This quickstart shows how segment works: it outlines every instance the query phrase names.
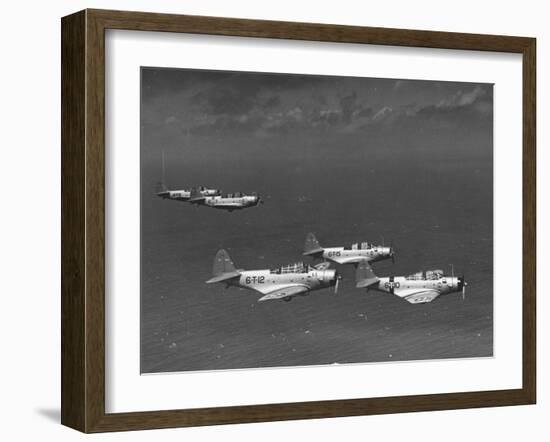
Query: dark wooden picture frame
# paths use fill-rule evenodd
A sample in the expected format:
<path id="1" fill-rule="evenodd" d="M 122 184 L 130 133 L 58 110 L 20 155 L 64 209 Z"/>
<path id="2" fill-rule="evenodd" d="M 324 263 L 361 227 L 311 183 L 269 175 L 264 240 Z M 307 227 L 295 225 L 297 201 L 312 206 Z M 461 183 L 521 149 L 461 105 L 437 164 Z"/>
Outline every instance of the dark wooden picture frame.
<path id="1" fill-rule="evenodd" d="M 302 23 L 98 10 L 86 10 L 62 18 L 62 340 L 62 401 L 61 420 L 63 424 L 84 432 L 97 432 L 333 417 L 481 407 L 533 404 L 536 399 L 536 247 L 536 40 L 532 38 Z M 105 412 L 105 159 L 105 29 L 117 29 L 317 41 L 515 53 L 522 54 L 523 72 L 523 358 L 523 386 L 519 389 L 307 402 L 109 414 Z"/>

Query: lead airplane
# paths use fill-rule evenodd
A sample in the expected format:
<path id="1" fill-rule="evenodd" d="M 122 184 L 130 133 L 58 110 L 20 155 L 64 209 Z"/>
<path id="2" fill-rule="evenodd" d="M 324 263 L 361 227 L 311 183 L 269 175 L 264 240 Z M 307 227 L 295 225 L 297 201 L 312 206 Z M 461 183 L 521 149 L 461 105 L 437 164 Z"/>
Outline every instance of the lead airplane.
<path id="1" fill-rule="evenodd" d="M 188 201 L 193 204 L 201 205 L 217 209 L 226 210 L 230 212 L 256 206 L 264 203 L 258 194 L 247 195 L 239 192 L 231 194 L 208 196 L 202 194 L 199 189 L 192 189 L 190 197 Z"/>
<path id="2" fill-rule="evenodd" d="M 213 277 L 206 282 L 207 284 L 218 283 L 224 283 L 228 287 L 232 286 L 248 289 L 263 294 L 257 301 L 280 300 L 289 301 L 296 296 L 306 296 L 312 291 L 334 286 L 336 294 L 339 282 L 341 278 L 337 271 L 329 268 L 327 263 L 322 263 L 315 267 L 299 263 L 272 269 L 250 270 L 236 269 L 227 251 L 222 249 L 218 251 L 214 259 L 213 268 Z"/>
<path id="3" fill-rule="evenodd" d="M 370 244 L 367 242 L 355 243 L 349 248 L 342 246 L 325 248 L 321 246 L 314 234 L 310 232 L 306 237 L 303 255 L 329 260 L 339 264 L 352 264 L 356 265 L 362 261 L 375 262 L 391 258 L 395 263 L 395 249 L 391 246 L 387 247 L 385 246 Z"/>
<path id="4" fill-rule="evenodd" d="M 399 276 L 379 277 L 375 275 L 368 262 L 364 261 L 358 265 L 356 272 L 356 287 L 370 290 L 374 290 L 395 295 L 407 301 L 412 304 L 427 303 L 431 302 L 443 295 L 462 291 L 462 298 L 465 299 L 465 289 L 468 283 L 464 280 L 464 276 L 458 277 L 454 277 L 454 270 L 451 276 L 445 276 L 443 270 L 432 270 L 419 272 L 406 276 Z"/>

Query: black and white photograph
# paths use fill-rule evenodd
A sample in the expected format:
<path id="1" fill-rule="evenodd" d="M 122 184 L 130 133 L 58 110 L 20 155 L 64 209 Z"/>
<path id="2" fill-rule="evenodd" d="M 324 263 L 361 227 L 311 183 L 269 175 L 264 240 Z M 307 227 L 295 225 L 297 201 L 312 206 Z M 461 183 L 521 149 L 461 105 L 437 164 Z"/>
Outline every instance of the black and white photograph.
<path id="1" fill-rule="evenodd" d="M 141 261 L 140 365 L 142 374 L 158 373 L 420 361 L 493 357 L 493 215 L 493 84 L 485 83 L 141 67 L 140 149 Z"/>

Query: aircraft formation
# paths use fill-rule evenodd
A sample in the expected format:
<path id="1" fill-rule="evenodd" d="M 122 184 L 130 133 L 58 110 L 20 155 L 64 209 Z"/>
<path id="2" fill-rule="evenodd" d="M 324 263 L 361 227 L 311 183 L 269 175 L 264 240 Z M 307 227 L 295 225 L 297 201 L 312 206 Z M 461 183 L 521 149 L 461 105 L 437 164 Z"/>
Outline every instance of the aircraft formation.
<path id="1" fill-rule="evenodd" d="M 229 287 L 238 287 L 254 291 L 261 295 L 258 301 L 278 300 L 289 301 L 298 296 L 308 296 L 311 292 L 333 287 L 336 295 L 342 277 L 337 270 L 330 268 L 331 263 L 355 266 L 356 288 L 382 292 L 397 296 L 412 304 L 430 303 L 440 296 L 460 291 L 464 300 L 467 283 L 463 277 L 454 277 L 454 267 L 450 276 L 444 274 L 443 270 L 427 270 L 404 276 L 392 276 L 378 277 L 371 268 L 371 263 L 390 259 L 395 264 L 395 250 L 392 243 L 390 246 L 372 244 L 366 241 L 354 243 L 350 247 L 340 246 L 323 247 L 311 231 L 306 237 L 303 255 L 315 260 L 323 260 L 316 265 L 299 262 L 272 269 L 245 270 L 236 268 L 227 251 L 222 249 L 217 252 L 214 259 L 212 275 L 206 284 L 221 283 Z M 188 189 L 169 190 L 164 183 L 164 154 L 162 158 L 163 180 L 158 184 L 157 197 L 231 212 L 257 206 L 264 202 L 258 193 L 245 194 L 240 192 L 225 194 L 219 189 L 201 186 Z"/>
<path id="2" fill-rule="evenodd" d="M 451 276 L 446 276 L 442 270 L 431 270 L 418 272 L 407 276 L 398 276 L 378 277 L 373 273 L 370 263 L 387 259 L 395 260 L 395 251 L 393 246 L 375 245 L 366 242 L 353 244 L 350 248 L 340 247 L 322 248 L 312 232 L 306 238 L 303 255 L 325 260 L 315 266 L 301 262 L 272 269 L 244 270 L 236 268 L 227 251 L 222 249 L 217 252 L 213 265 L 213 277 L 206 281 L 207 284 L 222 283 L 229 287 L 239 287 L 257 292 L 262 295 L 257 301 L 280 300 L 289 301 L 296 296 L 306 296 L 314 291 L 334 286 L 334 294 L 338 292 L 339 283 L 342 278 L 338 271 L 330 268 L 331 261 L 340 264 L 353 264 L 356 269 L 356 288 L 379 291 L 395 295 L 413 304 L 428 303 L 443 295 L 461 291 L 464 300 L 466 283 L 464 276 L 454 277 L 454 267 Z"/>
<path id="3" fill-rule="evenodd" d="M 221 190 L 217 189 L 202 187 L 178 190 L 169 190 L 163 183 L 159 183 L 159 189 L 157 192 L 157 196 L 163 199 L 167 199 L 186 202 L 199 206 L 203 206 L 218 209 L 225 210 L 231 212 L 257 206 L 264 203 L 259 194 L 255 193 L 249 194 L 238 192 L 230 194 L 222 194 Z"/>
<path id="4" fill-rule="evenodd" d="M 162 180 L 157 185 L 157 190 L 156 195 L 163 199 L 185 202 L 198 206 L 202 206 L 231 212 L 257 206 L 264 203 L 260 195 L 256 193 L 246 194 L 241 192 L 229 193 L 223 194 L 220 189 L 204 187 L 204 186 L 189 188 L 191 189 L 169 190 L 165 183 L 165 171 L 164 152 L 162 155 Z"/>

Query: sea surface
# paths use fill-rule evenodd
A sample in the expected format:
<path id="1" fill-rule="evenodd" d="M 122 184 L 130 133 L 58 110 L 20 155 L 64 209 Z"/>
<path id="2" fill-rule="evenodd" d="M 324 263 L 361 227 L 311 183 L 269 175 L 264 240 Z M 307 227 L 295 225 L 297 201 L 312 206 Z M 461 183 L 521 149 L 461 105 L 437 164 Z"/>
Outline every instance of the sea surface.
<path id="1" fill-rule="evenodd" d="M 426 137 L 380 134 L 373 139 L 320 137 L 307 141 L 290 136 L 255 141 L 247 137 L 194 139 L 166 146 L 156 144 L 155 134 L 144 134 L 142 141 L 141 209 L 141 373 L 230 369 L 474 357 L 491 357 L 493 351 L 493 292 L 493 207 L 492 136 L 479 131 L 450 138 L 447 130 Z M 332 288 L 316 291 L 288 302 L 256 302 L 260 295 L 249 290 L 204 284 L 211 276 L 213 257 L 219 248 L 227 249 L 238 268 L 255 269 L 273 268 L 301 260 L 305 235 L 312 230 L 323 246 L 349 245 L 357 241 L 393 243 L 397 252 L 395 265 L 388 261 L 372 264 L 379 276 L 408 274 L 424 269 L 442 268 L 448 274 L 453 263 L 456 275 L 464 274 L 468 284 L 465 301 L 459 292 L 444 296 L 429 304 L 414 305 L 389 294 L 355 289 L 354 266 L 335 266 L 343 276 L 337 296 Z M 160 180 L 160 148 L 166 152 L 166 181 L 170 188 L 187 188 L 193 185 L 207 185 L 231 191 L 260 192 L 266 204 L 232 213 L 157 198 L 154 193 L 155 183 Z"/>

